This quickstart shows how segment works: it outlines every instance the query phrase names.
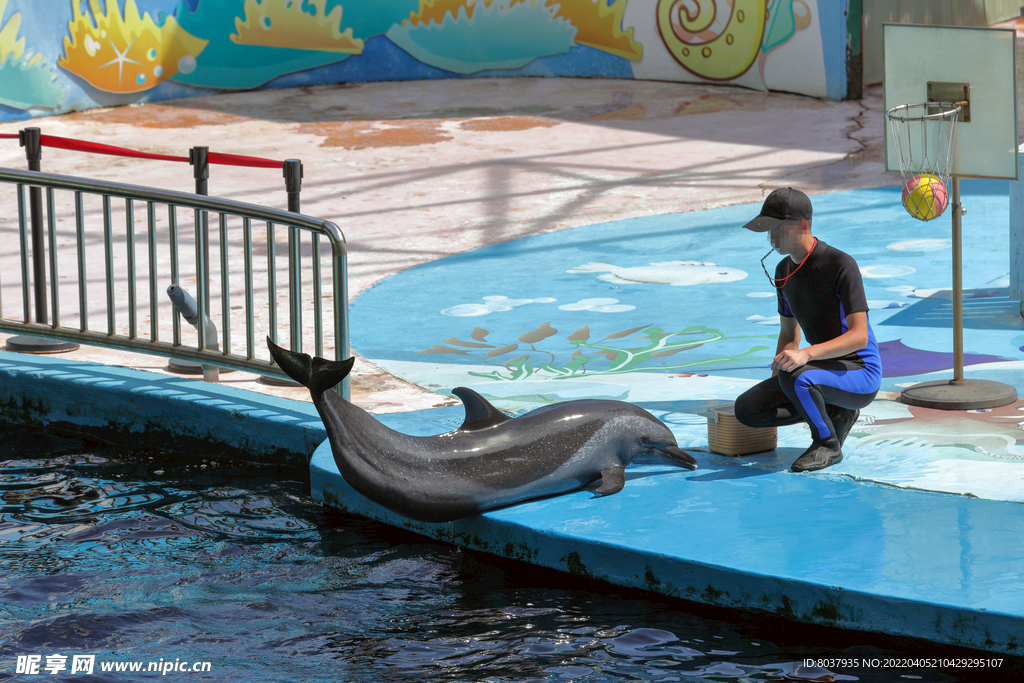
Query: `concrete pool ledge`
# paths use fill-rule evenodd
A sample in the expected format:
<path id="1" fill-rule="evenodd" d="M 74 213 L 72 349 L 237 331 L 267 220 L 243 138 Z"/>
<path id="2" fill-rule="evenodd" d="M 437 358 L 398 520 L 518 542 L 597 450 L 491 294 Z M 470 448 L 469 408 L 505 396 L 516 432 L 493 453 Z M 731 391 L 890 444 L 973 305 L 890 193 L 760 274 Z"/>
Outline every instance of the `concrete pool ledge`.
<path id="1" fill-rule="evenodd" d="M 133 444 L 171 448 L 182 454 L 212 452 L 225 456 L 305 471 L 312 452 L 327 437 L 321 421 L 311 403 L 280 398 L 233 387 L 139 370 L 69 360 L 59 357 L 0 352 L 0 420 L 19 424 L 32 423 L 73 430 Z"/>
<path id="2" fill-rule="evenodd" d="M 825 626 L 906 637 L 1017 656 L 1024 652 L 1024 584 L 1017 560 L 1024 521 L 1024 505 L 960 495 L 911 490 L 822 473 L 794 474 L 786 470 L 743 466 L 742 461 L 693 450 L 700 467 L 692 473 L 655 460 L 630 465 L 624 491 L 601 499 L 587 490 L 507 508 L 444 524 L 416 522 L 378 506 L 353 490 L 337 472 L 328 442 L 317 448 L 310 465 L 313 498 L 343 510 L 460 546 L 616 584 L 643 589 L 712 606 L 733 608 Z M 461 409 L 442 408 L 417 414 L 387 415 L 389 426 L 407 433 L 431 434 L 429 425 L 456 419 Z M 779 449 L 780 458 L 790 462 L 799 455 L 799 449 Z"/>

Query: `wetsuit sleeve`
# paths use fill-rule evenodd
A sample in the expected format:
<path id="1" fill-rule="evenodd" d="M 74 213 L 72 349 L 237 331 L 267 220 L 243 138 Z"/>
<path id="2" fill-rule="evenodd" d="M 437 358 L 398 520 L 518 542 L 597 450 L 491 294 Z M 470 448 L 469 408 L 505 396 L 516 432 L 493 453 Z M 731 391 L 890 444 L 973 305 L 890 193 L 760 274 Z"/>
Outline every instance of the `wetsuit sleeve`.
<path id="1" fill-rule="evenodd" d="M 784 296 L 780 288 L 777 292 L 778 313 L 782 316 L 787 317 L 794 317 Z"/>
<path id="2" fill-rule="evenodd" d="M 837 292 L 845 315 L 857 312 L 865 312 L 869 311 L 860 270 L 853 258 L 846 254 L 840 261 L 837 278 Z"/>
<path id="3" fill-rule="evenodd" d="M 786 317 L 794 317 L 793 314 L 783 293 L 783 288 L 777 288 L 777 307 L 779 315 Z M 785 273 L 782 272 L 782 266 L 786 259 L 785 259 L 777 265 L 775 272 L 775 282 L 778 283 L 785 277 Z"/>

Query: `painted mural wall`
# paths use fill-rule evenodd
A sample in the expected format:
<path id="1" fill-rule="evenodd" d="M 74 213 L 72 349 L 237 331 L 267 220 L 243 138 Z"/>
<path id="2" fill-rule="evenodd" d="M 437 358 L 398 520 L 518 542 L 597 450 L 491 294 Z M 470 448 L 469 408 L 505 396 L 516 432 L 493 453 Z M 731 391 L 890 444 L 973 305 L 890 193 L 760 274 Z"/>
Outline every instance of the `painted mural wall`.
<path id="1" fill-rule="evenodd" d="M 92 108 L 205 94 L 215 91 L 366 81 L 509 76 L 601 77 L 715 83 L 841 99 L 846 95 L 846 1 L 834 0 L 0 0 L 0 120 L 20 119 Z"/>

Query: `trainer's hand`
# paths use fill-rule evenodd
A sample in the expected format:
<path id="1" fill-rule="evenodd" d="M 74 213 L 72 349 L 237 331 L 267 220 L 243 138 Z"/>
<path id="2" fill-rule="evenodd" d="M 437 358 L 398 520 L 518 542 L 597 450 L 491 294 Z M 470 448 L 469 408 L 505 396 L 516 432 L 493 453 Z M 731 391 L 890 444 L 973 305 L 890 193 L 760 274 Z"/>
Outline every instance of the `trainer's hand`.
<path id="1" fill-rule="evenodd" d="M 789 350 L 783 351 L 776 356 L 773 362 L 774 367 L 782 371 L 792 371 L 806 364 L 810 359 L 810 355 L 806 349 L 800 349 L 796 350 Z"/>

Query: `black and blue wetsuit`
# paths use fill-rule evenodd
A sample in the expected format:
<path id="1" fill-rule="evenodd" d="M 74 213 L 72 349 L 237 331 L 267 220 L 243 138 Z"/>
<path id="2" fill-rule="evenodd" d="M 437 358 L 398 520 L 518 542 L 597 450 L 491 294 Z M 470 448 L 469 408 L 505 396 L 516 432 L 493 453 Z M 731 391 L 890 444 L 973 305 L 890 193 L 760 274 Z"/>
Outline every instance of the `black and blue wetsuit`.
<path id="1" fill-rule="evenodd" d="M 879 391 L 882 372 L 878 346 L 869 322 L 867 346 L 850 354 L 830 359 L 815 359 L 791 372 L 783 371 L 746 391 L 736 400 L 735 415 L 741 423 L 751 427 L 785 426 L 805 421 L 810 427 L 816 441 L 823 442 L 835 435 L 831 419 L 835 407 L 858 410 L 871 402 Z M 860 271 L 853 258 L 819 240 L 800 269 L 787 257 L 776 266 L 775 281 L 786 283 L 778 291 L 778 311 L 780 315 L 795 318 L 809 344 L 820 344 L 840 336 L 848 330 L 846 315 L 868 310 Z"/>

